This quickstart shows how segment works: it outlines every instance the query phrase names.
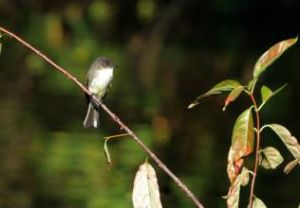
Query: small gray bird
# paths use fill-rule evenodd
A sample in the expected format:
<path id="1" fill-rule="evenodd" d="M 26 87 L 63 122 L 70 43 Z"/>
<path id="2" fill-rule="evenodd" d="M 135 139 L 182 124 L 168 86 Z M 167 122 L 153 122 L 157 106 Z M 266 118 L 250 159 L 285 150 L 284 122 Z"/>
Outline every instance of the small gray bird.
<path id="1" fill-rule="evenodd" d="M 113 77 L 113 73 L 115 66 L 111 61 L 111 60 L 105 57 L 98 57 L 91 65 L 87 74 L 87 87 L 90 92 L 94 95 L 101 101 L 102 101 L 106 94 L 108 89 L 111 85 L 111 82 Z M 86 95 L 86 96 L 88 103 L 88 109 L 86 115 L 86 116 L 83 122 L 83 126 L 86 128 L 92 127 L 97 128 L 99 127 L 99 107 L 92 99 L 89 95 Z"/>

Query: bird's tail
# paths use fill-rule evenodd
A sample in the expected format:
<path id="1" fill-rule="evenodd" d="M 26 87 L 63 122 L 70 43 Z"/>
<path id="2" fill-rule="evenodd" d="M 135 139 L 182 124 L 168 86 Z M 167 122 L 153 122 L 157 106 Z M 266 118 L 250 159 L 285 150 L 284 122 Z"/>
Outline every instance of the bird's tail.
<path id="1" fill-rule="evenodd" d="M 92 127 L 97 128 L 99 127 L 99 113 L 92 104 L 93 103 L 89 103 L 88 108 L 86 115 L 86 116 L 83 122 L 83 126 L 86 128 Z"/>

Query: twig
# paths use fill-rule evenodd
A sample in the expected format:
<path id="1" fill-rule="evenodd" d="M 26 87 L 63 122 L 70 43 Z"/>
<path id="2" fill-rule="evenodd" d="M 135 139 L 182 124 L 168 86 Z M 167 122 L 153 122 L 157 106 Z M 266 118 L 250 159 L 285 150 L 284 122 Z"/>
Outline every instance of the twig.
<path id="1" fill-rule="evenodd" d="M 253 175 L 251 183 L 249 201 L 249 208 L 252 208 L 253 206 L 254 190 L 257 173 L 258 165 L 259 161 L 259 157 L 260 139 L 260 119 L 258 106 L 256 101 L 254 97 L 252 91 L 250 94 L 250 97 L 253 103 L 256 116 L 256 142 L 255 157 L 255 161 L 254 166 Z"/>
<path id="2" fill-rule="evenodd" d="M 58 65 L 44 54 L 38 50 L 21 38 L 15 34 L 0 26 L 0 31 L 6 34 L 15 39 L 23 45 L 31 50 L 47 62 L 64 75 L 69 79 L 76 83 L 80 87 L 82 91 L 86 93 L 94 99 L 97 104 L 99 104 L 106 113 L 125 131 L 133 138 L 135 142 L 139 144 L 143 149 L 156 163 L 166 174 L 170 176 L 173 180 L 185 193 L 194 203 L 198 208 L 205 208 L 184 183 L 157 157 L 142 141 L 136 134 L 121 121 L 119 117 L 115 114 L 98 99 L 94 96 L 91 93 L 82 83 L 77 80 L 77 78 L 72 75 L 63 68 Z"/>
<path id="3" fill-rule="evenodd" d="M 109 136 L 103 138 L 106 140 L 108 140 L 121 137 L 128 136 L 130 135 L 127 133 L 123 133 L 125 134 L 120 134 Z"/>
<path id="4" fill-rule="evenodd" d="M 109 151 L 107 144 L 109 140 L 122 137 L 129 136 L 131 136 L 127 133 L 122 133 L 124 134 L 119 134 L 110 136 L 104 137 L 105 141 L 104 142 L 104 153 L 106 157 L 108 164 L 108 169 L 110 169 L 112 167 L 112 163 Z"/>

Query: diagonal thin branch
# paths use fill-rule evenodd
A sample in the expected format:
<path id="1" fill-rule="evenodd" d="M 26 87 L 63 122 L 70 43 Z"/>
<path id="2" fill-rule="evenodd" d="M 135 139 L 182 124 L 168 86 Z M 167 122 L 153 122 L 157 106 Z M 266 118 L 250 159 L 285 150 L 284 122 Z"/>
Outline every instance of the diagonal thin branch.
<path id="1" fill-rule="evenodd" d="M 114 121 L 125 131 L 131 136 L 136 143 L 140 145 L 143 150 L 148 154 L 165 173 L 170 176 L 173 180 L 182 190 L 193 202 L 198 208 L 205 208 L 202 204 L 190 190 L 164 163 L 149 149 L 135 133 L 121 121 L 119 117 L 115 114 L 98 99 L 94 96 L 92 94 L 80 81 L 78 81 L 76 77 L 72 75 L 67 71 L 63 68 L 58 65 L 44 54 L 35 48 L 17 35 L 4 28 L 0 26 L 0 31 L 15 39 L 23 45 L 35 53 L 40 57 L 51 65 L 69 79 L 76 83 L 80 87 L 82 91 L 86 93 L 94 99 L 95 101 L 112 119 Z"/>

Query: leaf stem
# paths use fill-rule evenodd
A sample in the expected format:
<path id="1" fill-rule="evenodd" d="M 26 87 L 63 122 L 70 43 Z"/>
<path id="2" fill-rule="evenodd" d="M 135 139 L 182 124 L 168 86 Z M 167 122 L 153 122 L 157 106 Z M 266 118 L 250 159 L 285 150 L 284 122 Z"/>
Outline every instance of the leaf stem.
<path id="1" fill-rule="evenodd" d="M 122 133 L 124 134 L 120 134 L 109 136 L 103 138 L 106 140 L 108 140 L 121 137 L 130 136 L 128 133 Z"/>
<path id="2" fill-rule="evenodd" d="M 259 157 L 260 139 L 260 120 L 259 109 L 256 101 L 254 96 L 252 92 L 249 94 L 254 107 L 254 109 L 256 117 L 256 142 L 255 157 L 255 161 L 254 166 L 253 175 L 251 183 L 249 201 L 249 208 L 252 208 L 253 206 L 254 192 L 255 182 L 257 174 L 258 165 L 259 161 Z"/>
<path id="3" fill-rule="evenodd" d="M 184 183 L 164 164 L 143 142 L 132 130 L 123 123 L 119 117 L 115 114 L 105 105 L 86 88 L 81 82 L 77 80 L 77 78 L 68 72 L 68 71 L 61 67 L 41 52 L 24 40 L 17 35 L 4 28 L 0 26 L 0 31 L 15 39 L 20 43 L 35 53 L 44 60 L 51 65 L 60 72 L 66 77 L 71 80 L 80 87 L 82 91 L 86 93 L 93 98 L 94 101 L 110 116 L 112 120 L 120 126 L 125 132 L 132 137 L 132 138 L 152 159 L 169 177 L 173 179 L 173 180 L 181 190 L 185 193 L 187 197 L 189 197 L 198 208 L 205 208 L 202 204 Z"/>

